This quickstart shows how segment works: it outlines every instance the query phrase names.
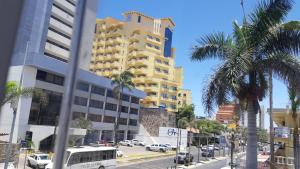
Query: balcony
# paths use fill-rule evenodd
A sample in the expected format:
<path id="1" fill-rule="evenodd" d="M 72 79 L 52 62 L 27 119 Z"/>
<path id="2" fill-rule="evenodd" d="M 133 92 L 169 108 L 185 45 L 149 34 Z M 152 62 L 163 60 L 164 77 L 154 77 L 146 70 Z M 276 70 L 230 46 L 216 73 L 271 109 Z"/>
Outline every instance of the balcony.
<path id="1" fill-rule="evenodd" d="M 74 16 L 75 14 L 75 6 L 68 2 L 64 0 L 54 0 L 54 3 L 59 6 L 66 10 L 67 11 L 73 14 Z"/>
<path id="2" fill-rule="evenodd" d="M 70 48 L 71 46 L 71 40 L 57 33 L 52 31 L 53 30 L 48 30 L 48 34 L 47 35 L 48 39 L 67 48 Z"/>
<path id="3" fill-rule="evenodd" d="M 144 66 L 142 65 L 146 66 L 147 63 L 145 62 L 148 60 L 144 59 L 139 60 L 133 59 L 128 62 L 128 67 L 133 66 Z"/>
<path id="4" fill-rule="evenodd" d="M 72 16 L 58 8 L 54 6 L 52 6 L 52 14 L 56 17 L 71 25 L 73 25 L 74 18 L 72 17 L 74 16 Z"/>
<path id="5" fill-rule="evenodd" d="M 68 51 L 57 46 L 49 43 L 47 41 L 45 47 L 45 52 L 46 52 L 53 55 L 60 57 L 65 60 L 68 60 L 69 56 L 69 51 Z"/>
<path id="6" fill-rule="evenodd" d="M 72 36 L 72 28 L 71 28 L 64 24 L 52 18 L 50 18 L 50 24 L 49 22 L 50 27 L 55 29 L 58 30 L 58 31 L 63 33 L 69 36 Z"/>

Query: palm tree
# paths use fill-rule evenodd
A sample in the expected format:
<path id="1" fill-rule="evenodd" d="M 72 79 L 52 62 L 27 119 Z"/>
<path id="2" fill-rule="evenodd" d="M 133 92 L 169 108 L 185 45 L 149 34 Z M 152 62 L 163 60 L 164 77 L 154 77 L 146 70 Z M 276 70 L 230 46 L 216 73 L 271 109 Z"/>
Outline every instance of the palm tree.
<path id="1" fill-rule="evenodd" d="M 8 166 L 8 162 L 9 162 L 13 136 L 15 124 L 17 109 L 18 103 L 20 98 L 23 97 L 30 97 L 34 96 L 39 98 L 42 104 L 44 105 L 48 104 L 48 100 L 46 95 L 39 89 L 33 88 L 23 88 L 16 83 L 16 82 L 11 81 L 6 84 L 5 93 L 5 97 L 3 101 L 1 102 L 0 107 L 1 107 L 5 104 L 10 104 L 10 106 L 13 110 L 13 119 L 12 121 L 10 135 L 8 145 L 6 149 L 5 165 L 4 168 L 6 169 Z"/>
<path id="2" fill-rule="evenodd" d="M 188 152 L 189 153 L 188 160 L 188 165 L 190 162 L 190 153 L 191 143 L 191 139 L 192 133 L 191 135 L 192 129 L 195 129 L 197 125 L 196 126 L 194 110 L 194 105 L 185 105 L 179 109 L 177 113 L 176 118 L 178 126 L 178 128 L 183 128 L 188 129 L 188 143 L 189 147 Z M 177 161 L 176 159 L 176 163 L 177 165 Z M 176 158 L 177 160 L 177 157 Z"/>
<path id="3" fill-rule="evenodd" d="M 202 120 L 199 120 L 197 126 L 201 135 L 206 137 L 206 145 L 208 148 L 208 134 L 209 136 L 208 129 L 208 121 L 204 119 L 200 119 Z M 207 160 L 207 157 L 204 158 Z"/>
<path id="4" fill-rule="evenodd" d="M 280 79 L 287 83 L 292 79 L 300 79 L 300 61 L 291 55 L 296 54 L 300 51 L 300 33 L 299 29 L 291 29 L 290 25 L 296 24 L 294 22 L 290 22 L 283 26 L 281 24 L 287 14 L 292 7 L 292 2 L 289 0 L 271 0 L 266 2 L 261 2 L 255 10 L 251 13 L 247 24 L 240 26 L 235 22 L 233 24 L 233 34 L 228 36 L 223 33 L 214 33 L 203 37 L 198 41 L 200 45 L 193 48 L 191 59 L 194 61 L 201 61 L 211 58 L 217 58 L 221 60 L 221 64 L 216 70 L 204 89 L 203 96 L 203 102 L 205 109 L 208 114 L 212 113 L 215 104 L 220 105 L 228 102 L 229 98 L 233 97 L 245 99 L 247 103 L 248 121 L 248 128 L 246 160 L 246 168 L 249 169 L 257 168 L 257 152 L 257 145 L 256 116 L 259 106 L 258 102 L 264 98 L 268 87 L 266 77 L 269 69 L 274 67 L 273 74 Z"/>
<path id="5" fill-rule="evenodd" d="M 298 124 L 298 120 L 297 109 L 299 108 L 300 104 L 300 100 L 298 96 L 297 95 L 297 83 L 295 83 L 291 82 L 288 88 L 289 98 L 289 99 L 291 103 L 291 107 L 293 123 L 293 140 L 294 158 L 294 165 L 295 169 L 299 169 L 300 167 L 299 160 L 295 160 L 300 158 L 299 153 L 300 149 L 299 136 L 299 132 L 298 128 L 299 128 Z"/>
<path id="6" fill-rule="evenodd" d="M 125 71 L 120 74 L 116 74 L 112 76 L 112 80 L 111 84 L 115 87 L 114 88 L 113 90 L 115 95 L 118 100 L 117 110 L 118 114 L 118 116 L 116 120 L 115 119 L 114 130 L 114 143 L 116 146 L 118 139 L 118 134 L 119 122 L 118 122 L 120 118 L 122 109 L 122 95 L 125 88 L 129 89 L 130 91 L 133 87 L 134 89 L 134 84 L 132 81 L 132 79 L 134 76 L 131 72 L 127 71 Z"/>

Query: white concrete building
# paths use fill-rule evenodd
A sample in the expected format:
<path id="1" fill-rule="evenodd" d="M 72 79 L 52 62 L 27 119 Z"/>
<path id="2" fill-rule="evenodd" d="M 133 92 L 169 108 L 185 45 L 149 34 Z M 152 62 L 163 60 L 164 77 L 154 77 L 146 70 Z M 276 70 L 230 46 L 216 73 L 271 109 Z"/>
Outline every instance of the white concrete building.
<path id="1" fill-rule="evenodd" d="M 8 81 L 16 81 L 23 87 L 32 87 L 41 89 L 47 93 L 49 100 L 49 104 L 44 107 L 40 105 L 38 100 L 34 98 L 23 97 L 19 100 L 15 127 L 14 131 L 13 144 L 24 140 L 26 135 L 31 137 L 36 149 L 45 150 L 49 150 L 51 145 L 57 120 L 60 113 L 61 103 L 65 89 L 64 84 L 70 51 L 76 5 L 76 0 L 26 0 L 22 11 L 17 38 L 17 42 L 9 72 Z M 96 16 L 97 1 L 93 0 L 88 0 L 87 9 L 84 31 L 83 43 L 84 55 L 80 56 L 80 69 L 78 72 L 78 80 L 74 96 L 74 103 L 72 107 L 73 115 L 73 119 L 83 117 L 92 121 L 92 130 L 84 141 L 91 142 L 102 140 L 112 140 L 112 135 L 113 125 L 117 116 L 117 100 L 113 98 L 111 81 L 106 78 L 98 76 L 88 71 L 90 60 L 93 34 Z M 122 99 L 120 126 L 120 132 L 119 139 L 131 138 L 137 133 L 138 129 L 139 109 L 140 109 L 139 100 L 146 96 L 144 92 L 134 89 L 124 91 Z M 2 107 L 0 115 L 0 133 L 9 133 L 12 120 L 12 110 L 8 104 Z M 73 128 L 70 132 L 71 135 L 86 135 L 86 130 Z M 2 136 L 0 140 L 7 141 L 9 136 Z"/>

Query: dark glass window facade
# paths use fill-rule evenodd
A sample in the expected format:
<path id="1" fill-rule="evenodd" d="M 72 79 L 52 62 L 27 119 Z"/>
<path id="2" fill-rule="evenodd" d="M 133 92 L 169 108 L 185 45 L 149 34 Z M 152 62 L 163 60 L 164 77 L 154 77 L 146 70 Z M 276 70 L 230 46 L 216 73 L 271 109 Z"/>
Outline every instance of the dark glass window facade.
<path id="1" fill-rule="evenodd" d="M 91 107 L 101 109 L 103 108 L 103 104 L 105 104 L 101 101 L 91 99 L 89 103 L 89 107 Z"/>
<path id="2" fill-rule="evenodd" d="M 172 35 L 173 33 L 170 28 L 165 28 L 165 37 L 166 39 L 164 45 L 164 56 L 167 57 L 171 57 L 172 51 Z"/>
<path id="3" fill-rule="evenodd" d="M 88 120 L 95 122 L 101 122 L 102 118 L 102 116 L 101 115 L 93 114 L 88 114 Z"/>
<path id="4" fill-rule="evenodd" d="M 125 94 L 122 94 L 122 100 L 125 101 L 129 102 L 130 98 L 130 96 Z"/>
<path id="5" fill-rule="evenodd" d="M 73 114 L 72 119 L 75 120 L 81 118 L 85 118 L 85 113 L 81 112 L 73 112 Z"/>
<path id="6" fill-rule="evenodd" d="M 117 105 L 115 104 L 110 103 L 106 103 L 105 106 L 105 108 L 106 110 L 117 111 Z"/>
<path id="7" fill-rule="evenodd" d="M 138 109 L 134 108 L 131 108 L 130 110 L 130 114 L 138 114 Z"/>
<path id="8" fill-rule="evenodd" d="M 82 106 L 87 106 L 87 103 L 88 99 L 83 97 L 76 96 L 75 95 L 74 104 Z"/>
<path id="9" fill-rule="evenodd" d="M 105 94 L 105 88 L 98 87 L 96 86 L 92 86 L 91 92 L 95 94 L 101 95 L 104 96 Z"/>
<path id="10" fill-rule="evenodd" d="M 64 84 L 64 77 L 60 76 L 50 73 L 40 70 L 37 71 L 36 79 L 42 81 L 54 84 L 63 86 Z"/>
<path id="11" fill-rule="evenodd" d="M 112 90 L 107 90 L 107 97 L 109 97 L 114 98 L 114 94 Z"/>
<path id="12" fill-rule="evenodd" d="M 82 82 L 77 82 L 76 89 L 83 91 L 84 91 L 88 92 L 89 90 L 89 84 Z"/>
<path id="13" fill-rule="evenodd" d="M 103 122 L 108 123 L 115 123 L 115 117 L 109 116 L 104 116 Z"/>
<path id="14" fill-rule="evenodd" d="M 133 126 L 137 126 L 137 120 L 133 119 L 130 119 L 129 121 L 129 125 Z"/>
<path id="15" fill-rule="evenodd" d="M 42 90 L 47 94 L 48 100 L 48 104 L 44 106 L 40 104 L 40 100 L 37 98 L 33 97 L 31 105 L 30 113 L 29 117 L 28 124 L 39 125 L 46 125 L 53 126 L 57 124 L 59 116 L 61 106 L 62 98 L 62 93 L 55 92 L 47 90 Z"/>
<path id="16" fill-rule="evenodd" d="M 120 106 L 119 111 L 120 113 L 120 111 L 124 113 L 128 113 L 128 107 L 126 106 Z"/>
<path id="17" fill-rule="evenodd" d="M 123 125 L 127 125 L 127 118 L 119 118 L 118 120 L 118 124 Z"/>
<path id="18" fill-rule="evenodd" d="M 131 96 L 131 103 L 139 104 L 139 98 Z"/>

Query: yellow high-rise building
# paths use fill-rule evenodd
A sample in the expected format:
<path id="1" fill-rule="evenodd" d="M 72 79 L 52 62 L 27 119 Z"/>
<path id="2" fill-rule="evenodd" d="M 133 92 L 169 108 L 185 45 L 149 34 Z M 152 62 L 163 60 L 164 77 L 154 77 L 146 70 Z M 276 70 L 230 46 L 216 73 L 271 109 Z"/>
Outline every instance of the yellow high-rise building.
<path id="1" fill-rule="evenodd" d="M 181 107 L 185 105 L 189 105 L 192 104 L 192 94 L 190 90 L 186 89 L 181 89 L 180 91 L 179 89 L 178 96 L 178 106 Z"/>
<path id="2" fill-rule="evenodd" d="M 133 80 L 137 88 L 147 92 L 147 97 L 141 101 L 144 107 L 155 107 L 162 106 L 167 108 L 168 112 L 173 112 L 177 111 L 178 105 L 178 93 L 182 90 L 183 72 L 183 68 L 179 67 L 175 67 L 174 56 L 175 49 L 172 46 L 172 39 L 173 29 L 175 25 L 171 18 L 162 18 L 158 19 L 150 17 L 138 12 L 132 11 L 123 14 L 126 19 L 123 21 L 108 17 L 104 19 L 97 19 L 96 24 L 92 55 L 92 59 L 90 69 L 97 74 L 103 76 L 110 78 L 114 74 L 119 74 L 125 70 L 131 71 L 135 76 Z"/>

